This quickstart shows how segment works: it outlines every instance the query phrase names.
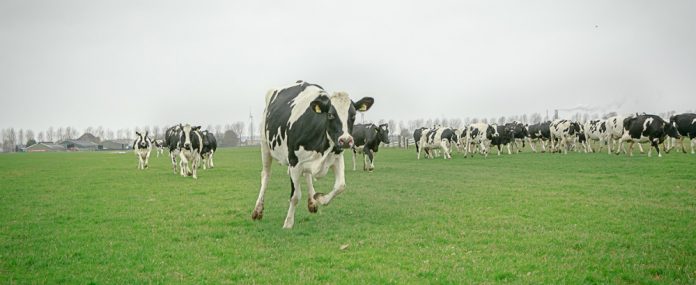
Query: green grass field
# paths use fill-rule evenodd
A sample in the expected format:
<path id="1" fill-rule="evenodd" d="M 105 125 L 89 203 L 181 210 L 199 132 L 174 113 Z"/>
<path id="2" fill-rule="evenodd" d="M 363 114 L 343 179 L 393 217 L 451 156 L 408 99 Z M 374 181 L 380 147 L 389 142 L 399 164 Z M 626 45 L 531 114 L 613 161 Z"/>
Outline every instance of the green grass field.
<path id="1" fill-rule="evenodd" d="M 289 180 L 285 168 L 275 163 L 266 199 L 264 218 L 259 223 L 250 220 L 260 181 L 260 155 L 257 147 L 219 150 L 215 169 L 200 172 L 198 181 L 173 174 L 167 157 L 151 158 L 150 169 L 138 172 L 135 155 L 100 152 L 0 154 L 0 283 L 98 284 L 245 283 L 275 284 L 304 283 L 406 283 L 651 284 L 696 284 L 696 155 L 672 153 L 660 158 L 637 154 L 633 157 L 598 154 L 524 154 L 466 158 L 456 154 L 453 160 L 415 160 L 415 150 L 380 149 L 374 173 L 347 171 L 347 190 L 316 214 L 308 214 L 305 189 L 296 217 L 294 230 L 281 229 L 288 208 Z M 314 183 L 318 192 L 328 192 L 333 182 L 333 174 Z"/>

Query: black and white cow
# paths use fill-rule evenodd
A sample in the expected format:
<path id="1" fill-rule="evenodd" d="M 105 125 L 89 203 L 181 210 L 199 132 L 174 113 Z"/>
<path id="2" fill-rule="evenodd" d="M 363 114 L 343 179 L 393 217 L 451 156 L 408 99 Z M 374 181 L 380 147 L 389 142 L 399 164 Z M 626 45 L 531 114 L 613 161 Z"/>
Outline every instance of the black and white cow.
<path id="1" fill-rule="evenodd" d="M 668 135 L 675 137 L 679 135 L 676 128 L 675 128 L 660 117 L 656 115 L 643 114 L 625 118 L 623 123 L 624 129 L 623 135 L 619 143 L 630 142 L 628 149 L 629 156 L 632 156 L 633 143 L 649 142 L 655 149 L 660 157 L 662 156 L 659 150 L 659 144 L 663 142 Z M 648 154 L 649 158 L 651 156 L 652 148 L 650 148 Z M 619 147 L 616 152 L 617 155 L 621 152 Z"/>
<path id="2" fill-rule="evenodd" d="M 203 145 L 203 137 L 200 131 L 200 126 L 192 126 L 188 125 L 180 125 L 181 130 L 178 143 L 179 147 L 180 171 L 181 176 L 191 176 L 195 179 L 197 179 L 197 170 L 201 156 Z"/>
<path id="3" fill-rule="evenodd" d="M 623 122 L 627 117 L 621 116 L 613 116 L 606 119 L 607 125 L 607 146 L 610 148 L 609 151 L 613 151 L 619 147 L 621 147 L 624 153 L 627 153 L 625 146 L 620 142 L 624 134 L 624 129 Z M 645 153 L 640 142 L 638 145 L 641 153 Z M 634 114 L 628 117 L 636 117 L 639 114 Z"/>
<path id="4" fill-rule="evenodd" d="M 678 131 L 678 136 L 673 137 L 680 140 L 682 152 L 686 153 L 686 150 L 684 146 L 684 138 L 687 137 L 690 139 L 691 154 L 695 154 L 694 148 L 696 144 L 696 114 L 692 113 L 682 113 L 684 114 L 675 115 L 670 117 L 670 125 Z"/>
<path id="5" fill-rule="evenodd" d="M 133 145 L 133 149 L 139 161 L 138 165 L 138 169 L 143 169 L 148 168 L 149 157 L 152 147 L 152 143 L 149 137 L 147 132 L 143 135 L 139 132 L 135 131 L 137 136 L 135 140 Z"/>
<path id="6" fill-rule="evenodd" d="M 163 154 L 164 148 L 165 145 L 164 140 L 158 139 L 156 139 L 151 142 L 153 142 L 153 146 L 156 148 L 156 153 L 158 158 L 161 155 L 159 154 Z"/>
<path id="7" fill-rule="evenodd" d="M 528 125 L 517 121 L 513 121 L 513 122 L 505 124 L 506 132 L 509 132 L 512 137 L 511 140 L 512 146 L 516 153 L 521 152 L 525 145 L 525 141 L 529 136 L 528 128 L 527 130 Z M 519 143 L 521 143 L 522 147 L 519 146 Z"/>
<path id="8" fill-rule="evenodd" d="M 592 141 L 599 141 L 599 147 L 598 152 L 602 151 L 604 144 L 608 142 L 609 132 L 608 134 L 607 124 L 606 120 L 591 120 L 584 123 L 584 134 L 587 140 L 586 148 L 588 152 L 594 152 L 592 145 Z M 610 150 L 608 146 L 608 153 L 611 153 L 611 148 Z"/>
<path id="9" fill-rule="evenodd" d="M 173 170 L 176 175 L 177 172 L 177 157 L 179 156 L 180 150 L 179 142 L 181 137 L 182 129 L 181 124 L 178 124 L 167 129 L 165 132 L 164 146 L 168 148 L 170 157 L 172 164 Z"/>
<path id="10" fill-rule="evenodd" d="M 549 141 L 551 137 L 550 132 L 550 127 L 551 121 L 547 121 L 527 126 L 527 131 L 529 135 L 528 140 L 530 146 L 535 153 L 537 152 L 536 148 L 533 141 L 539 141 L 542 146 L 542 152 L 546 152 L 546 142 Z"/>
<path id="11" fill-rule="evenodd" d="M 496 129 L 499 135 L 495 137 L 493 137 L 490 143 L 491 145 L 496 147 L 498 156 L 500 155 L 501 149 L 504 145 L 507 148 L 508 154 L 511 154 L 510 144 L 514 141 L 514 129 L 509 128 L 505 125 L 499 125 L 493 124 L 492 126 Z"/>
<path id="12" fill-rule="evenodd" d="M 388 124 L 380 124 L 379 126 L 372 124 L 358 124 L 354 126 L 352 135 L 354 140 L 354 144 L 352 150 L 353 170 L 356 170 L 355 158 L 357 153 L 363 154 L 363 171 L 374 171 L 374 161 L 376 152 L 378 152 L 380 143 L 390 144 Z"/>
<path id="13" fill-rule="evenodd" d="M 491 125 L 484 123 L 475 123 L 470 125 L 467 129 L 467 140 L 465 148 L 465 156 L 468 154 L 473 157 L 473 150 L 470 149 L 472 144 L 479 149 L 479 153 L 484 155 L 486 157 L 488 156 L 490 144 L 493 139 L 499 136 L 498 130 Z"/>
<path id="14" fill-rule="evenodd" d="M 564 154 L 567 154 L 568 149 L 571 145 L 575 143 L 578 134 L 581 130 L 580 124 L 569 120 L 561 119 L 557 119 L 552 122 L 549 127 L 550 131 L 551 138 L 550 139 L 552 152 L 561 152 L 561 147 Z"/>
<path id="15" fill-rule="evenodd" d="M 343 149 L 351 147 L 354 140 L 352 134 L 356 111 L 365 112 L 373 105 L 374 99 L 370 97 L 363 98 L 356 102 L 351 101 L 346 92 L 336 92 L 330 95 L 319 85 L 299 81 L 292 85 L 284 88 L 270 90 L 266 95 L 264 113 L 262 119 L 261 145 L 262 173 L 260 191 L 252 215 L 253 221 L 263 218 L 265 190 L 266 191 L 271 172 L 271 164 L 274 159 L 283 165 L 287 165 L 291 181 L 290 204 L 283 228 L 290 229 L 294 224 L 294 214 L 301 197 L 301 180 L 303 175 L 308 189 L 308 208 L 311 213 L 315 213 L 320 205 L 327 205 L 337 195 L 345 191 L 345 171 Z M 335 179 L 333 190 L 327 194 L 315 192 L 312 180 L 325 176 L 330 168 L 334 172 Z"/>
<path id="16" fill-rule="evenodd" d="M 423 134 L 423 132 L 426 132 L 427 133 L 428 128 L 424 127 L 422 127 L 414 130 L 413 139 L 414 137 L 414 143 L 416 147 L 416 153 L 419 154 L 420 152 L 420 145 L 419 147 L 420 140 Z M 426 150 L 426 155 L 428 155 L 428 154 Z"/>
<path id="17" fill-rule="evenodd" d="M 213 157 L 217 149 L 217 142 L 215 137 L 213 133 L 206 130 L 201 132 L 203 144 L 201 151 L 202 162 L 203 164 L 203 169 L 212 168 L 214 167 Z"/>
<path id="18" fill-rule="evenodd" d="M 420 148 L 417 158 L 419 159 L 422 151 L 426 151 L 426 157 L 433 158 L 436 149 L 442 150 L 444 160 L 445 159 L 451 159 L 452 146 L 453 144 L 457 145 L 459 144 L 457 136 L 452 128 L 444 127 L 436 127 L 438 128 L 429 129 L 421 136 L 419 144 Z"/>

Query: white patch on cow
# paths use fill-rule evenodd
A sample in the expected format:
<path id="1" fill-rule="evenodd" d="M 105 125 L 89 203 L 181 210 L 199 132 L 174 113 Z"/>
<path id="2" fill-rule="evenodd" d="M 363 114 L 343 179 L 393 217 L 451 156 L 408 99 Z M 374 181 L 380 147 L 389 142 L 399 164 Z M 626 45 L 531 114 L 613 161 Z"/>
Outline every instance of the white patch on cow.
<path id="1" fill-rule="evenodd" d="M 429 136 L 427 132 L 424 131 L 419 143 L 419 148 L 420 146 L 418 157 L 420 157 L 420 152 L 423 151 L 431 151 L 430 158 L 434 158 L 432 152 L 440 148 L 443 152 L 443 159 L 451 159 L 451 143 L 448 138 L 442 139 L 442 134 L 445 130 L 450 128 L 439 128 L 435 129 L 435 133 L 434 137 Z"/>
<path id="2" fill-rule="evenodd" d="M 352 105 L 352 102 L 347 93 L 343 92 L 334 92 L 330 98 L 332 104 L 337 113 L 340 120 L 342 124 L 343 133 L 339 135 L 339 141 L 352 141 L 352 136 L 348 132 L 348 120 L 349 110 Z"/>

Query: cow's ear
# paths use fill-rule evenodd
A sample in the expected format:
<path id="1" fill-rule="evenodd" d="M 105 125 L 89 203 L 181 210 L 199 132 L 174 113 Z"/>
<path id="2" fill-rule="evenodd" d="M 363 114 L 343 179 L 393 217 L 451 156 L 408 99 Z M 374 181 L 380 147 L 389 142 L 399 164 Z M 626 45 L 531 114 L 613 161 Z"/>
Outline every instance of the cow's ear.
<path id="1" fill-rule="evenodd" d="M 141 136 L 141 135 L 137 130 L 136 133 L 135 131 L 136 135 Z"/>
<path id="2" fill-rule="evenodd" d="M 191 129 L 193 130 L 198 130 L 202 127 L 200 126 L 196 126 Z"/>
<path id="3" fill-rule="evenodd" d="M 365 97 L 354 103 L 353 104 L 356 110 L 360 112 L 364 112 L 369 110 L 373 104 L 374 103 L 374 99 L 371 97 Z"/>
<path id="4" fill-rule="evenodd" d="M 310 103 L 310 107 L 314 112 L 319 113 L 328 113 L 331 105 L 329 97 L 328 97 L 324 95 L 320 95 L 320 96 Z"/>
<path id="5" fill-rule="evenodd" d="M 145 136 L 146 138 L 148 135 L 149 131 L 146 131 Z"/>

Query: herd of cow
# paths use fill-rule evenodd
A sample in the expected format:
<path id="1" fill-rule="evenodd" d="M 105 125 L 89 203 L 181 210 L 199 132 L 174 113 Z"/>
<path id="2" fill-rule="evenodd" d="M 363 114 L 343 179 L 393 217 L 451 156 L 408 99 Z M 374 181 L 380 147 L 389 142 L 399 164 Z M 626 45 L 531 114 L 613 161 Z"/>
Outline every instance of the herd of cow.
<path id="1" fill-rule="evenodd" d="M 641 142 L 649 142 L 651 146 L 647 156 L 651 156 L 653 147 L 661 158 L 659 144 L 665 143 L 662 147 L 666 153 L 675 145 L 676 139 L 680 140 L 682 151 L 686 152 L 683 142 L 685 137 L 691 138 L 691 153 L 694 153 L 696 130 L 696 113 L 686 113 L 672 116 L 668 122 L 658 116 L 643 113 L 624 117 L 617 116 L 602 120 L 592 120 L 583 124 L 569 120 L 561 119 L 530 125 L 517 122 L 508 123 L 504 125 L 477 123 L 473 124 L 462 130 L 445 127 L 421 128 L 415 130 L 413 135 L 416 146 L 417 158 L 424 152 L 426 157 L 432 158 L 436 152 L 441 150 L 445 159 L 451 158 L 451 153 L 454 148 L 472 156 L 477 152 L 487 157 L 491 146 L 496 146 L 499 156 L 502 148 L 506 146 L 508 154 L 512 154 L 511 147 L 517 152 L 521 151 L 520 144 L 524 147 L 525 141 L 529 143 L 532 150 L 536 152 L 535 142 L 540 142 L 544 153 L 549 143 L 549 152 L 567 152 L 570 148 L 577 151 L 594 152 L 592 145 L 593 141 L 599 142 L 599 152 L 606 143 L 609 155 L 613 149 L 617 155 L 622 151 L 631 155 L 633 146 L 636 142 L 643 153 Z M 630 144 L 627 152 L 625 142 Z"/>
<path id="2" fill-rule="evenodd" d="M 371 172 L 374 168 L 374 155 L 381 143 L 389 143 L 389 129 L 387 125 L 354 124 L 357 112 L 367 112 L 372 106 L 375 100 L 369 96 L 353 102 L 346 92 L 327 93 L 321 86 L 300 80 L 287 87 L 269 90 L 266 95 L 261 127 L 261 157 L 262 167 L 259 194 L 252 212 L 252 220 L 260 220 L 263 216 L 265 194 L 271 174 L 271 164 L 273 160 L 287 167 L 287 173 L 290 177 L 290 203 L 283 227 L 289 229 L 293 227 L 295 210 L 301 198 L 301 183 L 303 178 L 308 191 L 307 206 L 310 213 L 316 213 L 320 205 L 328 205 L 334 198 L 345 190 L 345 169 L 343 151 L 350 148 L 353 153 L 353 170 L 355 170 L 355 157 L 359 152 L 364 155 L 363 169 Z M 625 118 L 613 117 L 606 120 L 595 120 L 582 124 L 568 120 L 558 120 L 531 125 L 514 122 L 503 125 L 473 124 L 462 130 L 440 127 L 418 129 L 413 133 L 419 159 L 422 152 L 431 159 L 439 150 L 445 159 L 451 158 L 453 146 L 471 156 L 476 152 L 487 155 L 491 146 L 496 146 L 499 154 L 502 147 L 513 148 L 518 153 L 527 141 L 536 153 L 535 142 L 540 142 L 544 151 L 558 152 L 583 147 L 586 152 L 593 152 L 591 141 L 600 141 L 599 151 L 606 142 L 610 154 L 614 148 L 617 155 L 624 148 L 623 142 L 629 142 L 629 155 L 634 143 L 649 142 L 661 156 L 658 146 L 668 137 L 682 140 L 682 151 L 684 137 L 691 138 L 692 154 L 694 150 L 696 131 L 696 114 L 689 113 L 673 116 L 668 123 L 657 115 L 637 114 Z M 212 159 L 216 149 L 215 137 L 210 133 L 191 126 L 182 124 L 167 129 L 164 140 L 151 141 L 147 136 L 139 133 L 133 147 L 139 159 L 139 169 L 147 168 L 147 161 L 153 144 L 160 149 L 168 146 L 174 170 L 176 174 L 176 156 L 180 157 L 179 166 L 181 175 L 196 178 L 196 169 L 202 158 L 204 167 L 213 167 Z M 314 179 L 324 177 L 330 169 L 334 174 L 334 183 L 330 192 L 325 194 L 314 190 Z"/>
<path id="3" fill-rule="evenodd" d="M 149 155 L 154 145 L 157 150 L 157 157 L 162 153 L 164 148 L 168 148 L 171 161 L 174 173 L 177 173 L 177 155 L 179 158 L 179 172 L 181 176 L 191 176 L 197 180 L 197 168 L 202 164 L 204 169 L 214 167 L 213 158 L 214 154 L 217 149 L 217 142 L 213 133 L 206 130 L 200 131 L 201 127 L 180 124 L 166 129 L 164 140 L 158 139 L 152 140 L 148 135 L 148 131 L 143 134 L 136 132 L 136 138 L 133 145 L 133 149 L 139 161 L 138 169 L 143 169 L 148 168 Z"/>

